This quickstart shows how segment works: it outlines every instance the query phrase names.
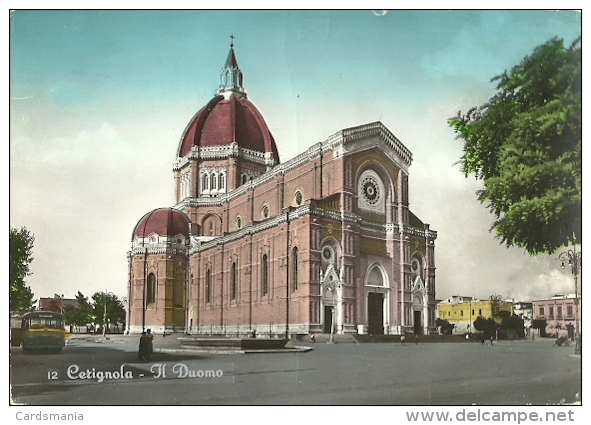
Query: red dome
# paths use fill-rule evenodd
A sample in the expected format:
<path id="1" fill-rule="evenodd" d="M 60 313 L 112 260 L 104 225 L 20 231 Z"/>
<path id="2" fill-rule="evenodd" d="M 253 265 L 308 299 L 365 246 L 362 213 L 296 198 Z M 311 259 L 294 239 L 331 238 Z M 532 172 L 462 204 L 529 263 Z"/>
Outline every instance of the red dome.
<path id="1" fill-rule="evenodd" d="M 133 233 L 132 241 L 139 237 L 146 237 L 153 233 L 163 236 L 175 236 L 181 234 L 188 238 L 190 230 L 190 220 L 188 216 L 181 211 L 171 208 L 160 208 L 152 211 L 143 216 L 136 226 Z"/>
<path id="2" fill-rule="evenodd" d="M 212 146 L 228 146 L 235 142 L 241 147 L 264 153 L 272 152 L 275 160 L 279 160 L 278 151 L 274 139 L 258 109 L 243 94 L 232 92 L 226 97 L 222 95 L 216 96 L 202 109 L 196 114 L 187 127 L 181 140 L 177 154 L 179 158 L 187 155 L 193 146 L 207 147 Z"/>

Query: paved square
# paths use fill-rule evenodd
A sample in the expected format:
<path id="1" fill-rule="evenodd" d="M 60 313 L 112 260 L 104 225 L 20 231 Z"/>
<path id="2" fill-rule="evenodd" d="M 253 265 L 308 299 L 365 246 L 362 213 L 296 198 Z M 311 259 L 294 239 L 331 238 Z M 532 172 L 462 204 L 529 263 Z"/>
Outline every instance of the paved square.
<path id="1" fill-rule="evenodd" d="M 145 364 L 136 361 L 136 340 L 129 338 L 126 342 L 105 344 L 75 341 L 60 355 L 21 355 L 17 348 L 11 359 L 11 379 L 13 399 L 18 402 L 36 405 L 72 404 L 175 405 L 552 405 L 581 401 L 581 356 L 575 356 L 573 347 L 553 347 L 553 340 L 519 341 L 502 341 L 491 346 L 487 343 L 406 343 L 376 343 L 308 344 L 314 349 L 306 353 L 179 355 L 158 352 Z M 134 373 L 134 379 L 98 383 L 94 380 L 68 380 L 66 371 L 70 364 L 105 370 L 119 370 L 122 364 Z M 190 370 L 224 370 L 224 380 L 206 382 L 195 377 L 179 378 L 170 371 L 180 362 Z M 156 379 L 148 373 L 154 364 L 166 365 L 168 376 Z M 48 368 L 55 368 L 60 380 L 48 382 L 46 377 Z M 172 341 L 162 342 L 155 342 L 156 349 L 174 347 Z"/>

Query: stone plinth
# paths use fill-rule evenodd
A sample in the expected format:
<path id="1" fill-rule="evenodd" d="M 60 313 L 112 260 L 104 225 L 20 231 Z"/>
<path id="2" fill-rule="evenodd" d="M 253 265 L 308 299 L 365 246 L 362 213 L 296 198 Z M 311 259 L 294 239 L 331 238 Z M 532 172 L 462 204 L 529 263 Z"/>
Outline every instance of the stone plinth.
<path id="1" fill-rule="evenodd" d="M 183 346 L 188 348 L 191 347 L 203 349 L 211 349 L 222 350 L 226 349 L 231 350 L 280 350 L 285 348 L 285 346 L 289 340 L 285 338 L 249 338 L 227 337 L 180 337 L 179 340 Z"/>

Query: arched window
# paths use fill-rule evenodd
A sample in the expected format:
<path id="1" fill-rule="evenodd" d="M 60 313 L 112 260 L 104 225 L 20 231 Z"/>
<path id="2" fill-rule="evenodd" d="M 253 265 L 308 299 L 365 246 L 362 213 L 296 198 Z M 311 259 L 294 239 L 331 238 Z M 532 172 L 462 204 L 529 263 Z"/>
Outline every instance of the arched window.
<path id="1" fill-rule="evenodd" d="M 270 214 L 270 209 L 268 205 L 266 204 L 264 204 L 262 209 L 261 216 L 262 219 L 264 220 L 269 218 Z"/>
<path id="2" fill-rule="evenodd" d="M 217 189 L 217 177 L 216 173 L 213 173 L 211 176 L 211 189 L 213 190 Z"/>
<path id="3" fill-rule="evenodd" d="M 236 299 L 237 289 L 237 276 L 236 263 L 232 263 L 231 270 L 231 299 L 234 300 Z"/>
<path id="4" fill-rule="evenodd" d="M 202 190 L 208 190 L 209 188 L 209 175 L 206 173 L 204 173 L 203 176 L 202 186 Z"/>
<path id="5" fill-rule="evenodd" d="M 242 184 L 246 184 L 247 180 L 247 176 L 248 175 L 244 174 L 242 176 Z"/>
<path id="6" fill-rule="evenodd" d="M 378 267 L 374 266 L 371 270 L 368 276 L 367 283 L 368 285 L 377 286 L 382 286 L 384 285 L 384 281 L 382 273 Z"/>
<path id="7" fill-rule="evenodd" d="M 263 296 L 267 295 L 269 291 L 269 269 L 268 258 L 267 254 L 264 254 L 262 258 L 262 280 L 261 291 Z"/>
<path id="8" fill-rule="evenodd" d="M 154 274 L 150 273 L 148 276 L 147 282 L 146 295 L 146 305 L 155 303 L 156 297 L 156 279 Z"/>
<path id="9" fill-rule="evenodd" d="M 294 193 L 294 204 L 295 206 L 299 206 L 302 205 L 303 199 L 302 191 L 298 190 Z"/>
<path id="10" fill-rule="evenodd" d="M 225 175 L 224 173 L 220 173 L 219 178 L 219 184 L 218 186 L 220 190 L 224 190 L 225 188 Z"/>
<path id="11" fill-rule="evenodd" d="M 210 304 L 211 300 L 211 270 L 207 269 L 206 273 L 205 292 L 205 302 Z"/>
<path id="12" fill-rule="evenodd" d="M 186 173 L 183 175 L 182 182 L 182 196 L 185 197 L 190 196 L 191 180 L 190 173 Z"/>
<path id="13" fill-rule="evenodd" d="M 294 247 L 292 251 L 292 271 L 291 275 L 292 285 L 292 289 L 293 291 L 297 291 L 298 287 L 298 248 Z"/>

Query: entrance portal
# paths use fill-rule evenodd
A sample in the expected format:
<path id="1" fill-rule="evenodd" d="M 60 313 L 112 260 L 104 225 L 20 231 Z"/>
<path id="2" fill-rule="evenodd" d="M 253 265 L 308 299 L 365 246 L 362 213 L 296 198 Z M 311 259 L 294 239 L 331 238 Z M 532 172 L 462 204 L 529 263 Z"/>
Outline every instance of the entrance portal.
<path id="1" fill-rule="evenodd" d="M 381 293 L 368 293 L 368 334 L 384 334 L 383 321 L 383 301 L 384 295 Z"/>
<path id="2" fill-rule="evenodd" d="M 329 306 L 324 306 L 324 333 L 331 333 L 333 316 L 332 311 L 333 307 Z"/>
<path id="3" fill-rule="evenodd" d="M 421 318 L 422 312 L 420 311 L 414 311 L 414 324 L 414 333 L 417 334 L 421 334 L 423 333 L 422 328 Z"/>

